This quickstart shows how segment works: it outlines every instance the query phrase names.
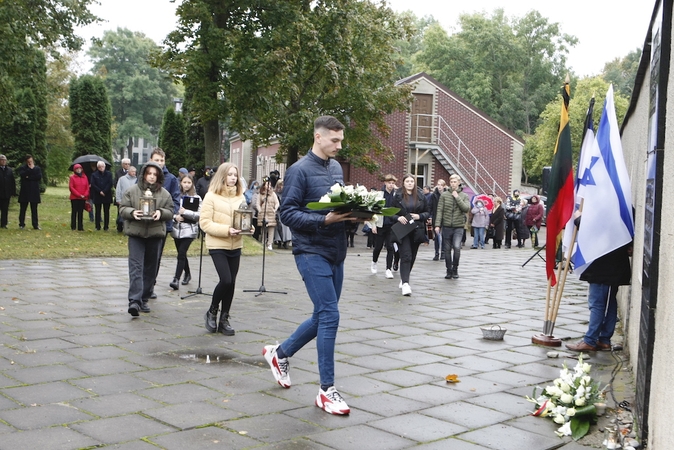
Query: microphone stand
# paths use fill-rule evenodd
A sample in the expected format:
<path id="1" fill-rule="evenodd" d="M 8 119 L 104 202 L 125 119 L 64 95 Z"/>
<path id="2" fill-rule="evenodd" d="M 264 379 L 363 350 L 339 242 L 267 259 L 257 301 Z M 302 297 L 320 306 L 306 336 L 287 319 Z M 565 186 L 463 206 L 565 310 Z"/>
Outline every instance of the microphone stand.
<path id="1" fill-rule="evenodd" d="M 186 299 L 198 295 L 206 295 L 210 296 L 213 294 L 204 293 L 201 286 L 202 268 L 203 253 L 204 237 L 204 233 L 199 227 L 199 233 L 201 236 L 199 266 L 198 285 L 195 291 L 188 291 L 188 295 L 181 297 L 181 299 Z"/>
<path id="2" fill-rule="evenodd" d="M 264 284 L 265 265 L 267 244 L 263 241 L 263 254 L 262 261 L 261 280 L 261 284 L 258 290 L 243 290 L 243 292 L 257 292 L 256 297 L 261 295 L 266 292 L 270 293 L 281 294 L 288 294 L 284 291 L 271 291 L 267 290 Z M 263 229 L 260 231 L 266 236 L 268 241 L 270 239 L 268 231 L 266 225 L 267 225 L 266 214 L 270 189 L 273 187 L 270 182 L 269 187 L 266 187 L 265 199 L 265 203 L 264 207 L 262 225 Z M 266 182 L 263 178 L 263 181 L 266 186 Z M 271 239 L 273 243 L 273 235 Z"/>

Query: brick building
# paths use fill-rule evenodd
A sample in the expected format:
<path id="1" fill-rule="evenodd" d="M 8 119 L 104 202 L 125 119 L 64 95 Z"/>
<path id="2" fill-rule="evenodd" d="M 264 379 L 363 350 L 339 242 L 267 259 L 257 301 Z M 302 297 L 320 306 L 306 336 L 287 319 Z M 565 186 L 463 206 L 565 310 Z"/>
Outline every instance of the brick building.
<path id="1" fill-rule="evenodd" d="M 409 112 L 397 112 L 389 115 L 387 121 L 391 127 L 391 134 L 382 141 L 391 148 L 395 157 L 392 162 L 383 162 L 378 173 L 371 174 L 361 168 L 352 167 L 348 162 L 343 163 L 345 182 L 379 188 L 384 174 L 392 173 L 400 179 L 406 173 L 416 173 L 418 186 L 434 185 L 438 179 L 447 179 L 451 173 L 458 173 L 464 181 L 464 186 L 476 193 L 494 193 L 503 197 L 514 188 L 520 188 L 523 141 L 511 131 L 506 129 L 477 108 L 424 72 L 401 80 L 396 84 L 414 84 L 413 103 Z M 282 178 L 285 168 L 283 164 L 278 164 L 273 160 L 277 145 L 254 150 L 235 136 L 231 141 L 231 160 L 241 167 L 246 180 L 260 179 L 274 169 L 279 170 Z"/>

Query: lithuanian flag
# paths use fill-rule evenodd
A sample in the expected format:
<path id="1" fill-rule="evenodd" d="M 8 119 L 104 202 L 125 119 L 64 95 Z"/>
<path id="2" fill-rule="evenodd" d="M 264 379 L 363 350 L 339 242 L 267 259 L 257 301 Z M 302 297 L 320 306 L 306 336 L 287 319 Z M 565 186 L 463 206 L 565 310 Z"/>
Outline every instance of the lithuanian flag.
<path id="1" fill-rule="evenodd" d="M 551 176 L 548 189 L 546 226 L 547 230 L 546 239 L 546 274 L 551 286 L 556 285 L 556 279 L 554 271 L 558 246 L 561 242 L 561 232 L 573 213 L 574 207 L 574 179 L 572 167 L 572 149 L 568 110 L 570 95 L 569 79 L 568 75 L 562 90 L 563 101 L 558 135 L 555 147 L 551 169 Z"/>

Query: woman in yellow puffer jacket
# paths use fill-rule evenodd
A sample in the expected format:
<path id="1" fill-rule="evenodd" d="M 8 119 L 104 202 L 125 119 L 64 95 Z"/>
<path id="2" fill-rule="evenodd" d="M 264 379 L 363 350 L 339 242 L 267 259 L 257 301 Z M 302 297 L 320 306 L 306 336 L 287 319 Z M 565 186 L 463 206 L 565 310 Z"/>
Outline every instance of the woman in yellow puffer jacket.
<path id="1" fill-rule="evenodd" d="M 219 282 L 214 290 L 211 305 L 205 316 L 205 327 L 210 332 L 218 331 L 225 335 L 231 336 L 235 334 L 235 330 L 229 325 L 229 313 L 233 298 L 236 278 L 238 271 L 243 243 L 241 234 L 241 230 L 233 228 L 233 221 L 234 211 L 239 208 L 242 204 L 246 204 L 243 185 L 240 177 L 238 168 L 232 163 L 222 163 L 212 177 L 208 190 L 203 202 L 199 223 L 201 228 L 206 235 L 205 241 L 219 277 Z M 222 307 L 219 323 L 217 321 L 217 316 L 221 303 Z"/>

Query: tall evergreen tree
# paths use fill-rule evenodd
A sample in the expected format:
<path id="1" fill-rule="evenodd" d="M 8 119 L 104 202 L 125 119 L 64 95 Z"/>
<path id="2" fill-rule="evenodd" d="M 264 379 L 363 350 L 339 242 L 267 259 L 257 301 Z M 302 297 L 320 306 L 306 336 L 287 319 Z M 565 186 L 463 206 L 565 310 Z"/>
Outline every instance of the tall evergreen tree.
<path id="1" fill-rule="evenodd" d="M 159 135 L 159 146 L 166 152 L 166 159 L 165 163 L 168 169 L 175 174 L 179 168 L 188 166 L 188 159 L 186 149 L 186 137 L 185 122 L 182 113 L 176 113 L 174 107 L 170 106 L 166 110 Z"/>
<path id="2" fill-rule="evenodd" d="M 26 154 L 32 154 L 36 163 L 41 166 L 45 179 L 48 171 L 46 139 L 47 113 L 46 59 L 43 52 L 33 47 L 28 47 L 19 55 L 15 55 L 15 59 L 20 60 L 24 70 L 13 79 L 14 96 L 11 102 L 4 107 L 9 108 L 8 114 L 0 117 L 0 152 L 4 153 L 13 164 L 17 164 L 21 162 Z"/>
<path id="3" fill-rule="evenodd" d="M 88 154 L 95 154 L 104 158 L 112 163 L 111 130 L 111 109 L 105 85 L 100 78 L 90 75 L 84 75 L 77 79 L 72 80 L 70 86 L 70 101 L 71 127 L 75 142 L 75 149 L 73 158 Z"/>
<path id="4" fill-rule="evenodd" d="M 206 150 L 204 139 L 204 128 L 198 115 L 193 110 L 192 102 L 193 94 L 193 88 L 187 86 L 185 90 L 185 96 L 183 106 L 183 116 L 185 120 L 186 132 L 186 150 L 188 157 L 188 167 L 194 167 L 198 169 L 197 173 L 199 176 L 201 170 L 207 165 L 205 156 Z M 212 161 L 207 164 L 212 164 Z"/>

